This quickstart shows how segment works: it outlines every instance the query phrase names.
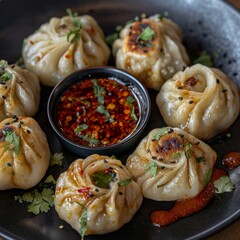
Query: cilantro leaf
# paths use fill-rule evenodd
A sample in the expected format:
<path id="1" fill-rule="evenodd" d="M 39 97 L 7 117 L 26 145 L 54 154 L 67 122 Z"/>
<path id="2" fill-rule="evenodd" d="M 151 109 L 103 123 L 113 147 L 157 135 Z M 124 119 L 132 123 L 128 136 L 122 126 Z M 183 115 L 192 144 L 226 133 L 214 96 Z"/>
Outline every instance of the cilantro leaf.
<path id="1" fill-rule="evenodd" d="M 118 186 L 120 186 L 121 187 L 126 185 L 130 183 L 132 180 L 131 178 L 128 178 L 122 181 L 118 182 Z"/>
<path id="2" fill-rule="evenodd" d="M 76 202 L 74 202 L 81 206 L 82 210 L 80 219 L 79 220 L 80 224 L 80 228 L 79 232 L 81 236 L 82 239 L 80 240 L 83 240 L 87 229 L 87 209 L 83 204 Z"/>
<path id="3" fill-rule="evenodd" d="M 56 165 L 57 166 L 61 166 L 63 165 L 62 161 L 64 158 L 63 153 L 53 153 L 55 154 L 51 155 L 50 164 L 50 166 Z"/>
<path id="4" fill-rule="evenodd" d="M 148 27 L 145 28 L 138 37 L 137 40 L 138 41 L 142 41 L 140 40 L 145 41 L 152 41 L 153 38 L 155 33 L 153 29 L 152 28 L 148 26 Z"/>
<path id="5" fill-rule="evenodd" d="M 186 158 L 189 159 L 191 156 L 192 148 L 192 144 L 190 143 L 188 143 L 186 144 L 184 149 Z"/>
<path id="6" fill-rule="evenodd" d="M 66 8 L 67 15 L 68 13 L 69 17 L 71 17 L 73 25 L 77 28 L 68 32 L 70 33 L 67 34 L 67 41 L 71 43 L 71 44 L 78 40 L 80 38 L 79 35 L 80 32 L 82 27 L 81 24 L 80 19 L 75 17 L 79 16 L 76 14 L 78 13 L 73 13 L 71 9 L 69 8 L 67 9 Z M 71 39 L 72 34 L 73 36 Z"/>
<path id="7" fill-rule="evenodd" d="M 119 33 L 117 32 L 113 32 L 115 33 L 109 34 L 108 37 L 107 35 L 105 39 L 107 43 L 107 44 L 111 45 L 109 46 L 113 45 L 114 41 L 118 39 L 119 35 Z"/>
<path id="8" fill-rule="evenodd" d="M 176 159 L 180 157 L 181 155 L 181 153 L 180 152 L 176 152 L 174 153 L 173 153 L 171 157 L 172 159 Z"/>
<path id="9" fill-rule="evenodd" d="M 206 53 L 208 52 L 204 51 L 203 51 L 198 58 L 194 60 L 194 64 L 198 64 L 197 63 L 204 65 L 208 67 L 212 67 L 213 65 L 213 63 L 210 55 Z"/>
<path id="10" fill-rule="evenodd" d="M 214 186 L 216 189 L 216 193 L 219 194 L 226 192 L 230 192 L 234 190 L 235 188 L 235 186 L 231 180 L 229 176 L 223 176 L 221 177 L 217 180 L 214 182 Z"/>
<path id="11" fill-rule="evenodd" d="M 167 132 L 172 128 L 168 127 L 165 127 L 160 129 L 153 135 L 153 139 L 156 140 L 160 140 L 161 137 L 169 133 Z"/>
<path id="12" fill-rule="evenodd" d="M 104 87 L 100 85 L 98 85 L 98 81 L 95 79 L 93 79 L 93 86 L 94 96 L 97 97 L 99 105 L 103 105 L 104 103 L 104 97 L 106 93 L 106 91 Z"/>
<path id="13" fill-rule="evenodd" d="M 46 178 L 44 182 L 40 182 L 34 190 L 30 192 L 26 193 L 21 196 L 14 196 L 14 200 L 19 202 L 20 203 L 26 202 L 29 203 L 28 208 L 28 212 L 30 212 L 36 215 L 42 212 L 48 212 L 52 206 L 53 208 L 54 203 L 54 197 L 53 199 L 54 193 L 54 185 L 56 182 L 52 175 L 51 175 Z"/>
<path id="14" fill-rule="evenodd" d="M 141 46 L 145 46 L 150 47 L 153 45 L 152 42 L 153 39 L 155 34 L 154 30 L 150 27 L 149 26 L 145 28 L 138 37 L 137 40 L 137 41 Z"/>
<path id="15" fill-rule="evenodd" d="M 4 139 L 6 141 L 5 148 L 8 149 L 13 149 L 14 152 L 18 155 L 20 151 L 20 137 L 14 132 L 7 130 L 9 131 L 3 131 Z"/>
<path id="16" fill-rule="evenodd" d="M 110 187 L 110 183 L 113 179 L 113 176 L 110 174 L 103 172 L 105 171 L 100 171 L 98 172 L 97 172 L 91 175 L 91 178 L 95 185 L 100 188 L 105 188 L 109 189 Z"/>
<path id="17" fill-rule="evenodd" d="M 150 162 L 152 163 L 148 163 L 146 167 L 146 170 L 149 170 L 152 175 L 152 176 L 156 176 L 157 172 L 157 170 L 158 166 L 156 162 Z"/>

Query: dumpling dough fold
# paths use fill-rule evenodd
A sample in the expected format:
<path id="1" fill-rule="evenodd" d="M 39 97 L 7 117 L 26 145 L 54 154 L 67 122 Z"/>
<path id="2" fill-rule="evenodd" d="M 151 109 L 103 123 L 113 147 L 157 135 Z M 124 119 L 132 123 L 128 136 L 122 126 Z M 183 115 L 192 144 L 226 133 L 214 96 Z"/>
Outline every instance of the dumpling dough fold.
<path id="1" fill-rule="evenodd" d="M 162 84 L 171 77 L 185 66 L 190 64 L 189 58 L 184 46 L 182 44 L 182 34 L 180 28 L 175 23 L 168 19 L 160 17 L 159 15 L 154 15 L 154 16 L 129 23 L 120 31 L 120 38 L 113 43 L 113 53 L 116 58 L 116 66 L 127 71 L 132 74 L 137 78 L 148 88 L 159 90 Z"/>
<path id="2" fill-rule="evenodd" d="M 211 176 L 211 172 L 216 160 L 216 154 L 214 150 L 206 144 L 189 134 L 178 128 L 173 128 L 168 127 L 164 128 L 153 129 L 140 143 L 132 155 L 128 157 L 126 165 L 127 168 L 133 176 L 133 178 L 141 187 L 143 196 L 147 198 L 159 201 L 174 201 L 194 197 L 200 192 L 207 183 Z"/>
<path id="3" fill-rule="evenodd" d="M 118 229 L 131 220 L 134 215 L 141 205 L 142 201 L 142 196 L 140 187 L 132 180 L 130 174 L 124 165 L 118 160 L 105 156 L 95 155 L 90 156 L 85 159 L 78 159 L 73 162 L 67 171 L 61 174 L 57 181 L 54 203 L 55 203 L 55 208 L 58 213 L 59 217 L 67 222 L 76 230 L 80 233 L 81 225 L 79 221 L 82 215 L 82 205 L 87 209 L 87 228 L 86 235 L 91 234 L 102 234 L 114 231 Z M 97 177 L 99 175 L 112 178 L 111 179 L 108 186 L 99 185 L 93 176 Z"/>
<path id="4" fill-rule="evenodd" d="M 14 115 L 21 116 L 26 116 L 31 117 L 38 111 L 40 99 L 40 85 L 38 77 L 34 74 L 25 69 L 23 69 L 14 64 L 10 65 L 5 61 L 1 59 L 0 64 L 0 71 L 2 71 L 2 76 L 0 79 L 6 79 L 0 81 L 0 121 L 6 118 Z M 4 74 L 9 76 L 6 78 L 3 77 Z"/>
<path id="5" fill-rule="evenodd" d="M 210 68 L 199 64 L 195 65 L 177 73 L 163 85 L 156 99 L 157 104 L 164 120 L 167 125 L 175 127 L 179 127 L 200 139 L 207 140 L 228 129 L 235 120 L 239 114 L 240 108 L 240 98 L 238 90 L 234 82 L 229 79 L 223 72 L 215 68 Z"/>
<path id="6" fill-rule="evenodd" d="M 0 190 L 15 188 L 26 189 L 33 187 L 43 178 L 49 166 L 50 154 L 49 146 L 45 135 L 38 124 L 33 118 L 25 117 L 19 117 L 13 116 L 12 118 L 8 118 L 0 123 Z"/>
<path id="7" fill-rule="evenodd" d="M 84 15 L 75 17 L 73 18 L 80 23 L 81 27 L 80 31 L 78 32 L 72 18 L 68 16 L 61 18 L 51 18 L 50 21 L 40 26 L 38 30 L 28 37 L 25 40 L 22 52 L 23 57 L 26 68 L 38 75 L 42 84 L 48 86 L 54 86 L 67 75 L 85 67 L 98 66 L 106 65 L 110 55 L 110 51 L 105 41 L 103 32 L 94 18 L 88 15 Z M 69 35 L 69 33 L 75 31 L 76 35 L 73 34 Z M 71 42 L 75 36 L 75 41 Z"/>

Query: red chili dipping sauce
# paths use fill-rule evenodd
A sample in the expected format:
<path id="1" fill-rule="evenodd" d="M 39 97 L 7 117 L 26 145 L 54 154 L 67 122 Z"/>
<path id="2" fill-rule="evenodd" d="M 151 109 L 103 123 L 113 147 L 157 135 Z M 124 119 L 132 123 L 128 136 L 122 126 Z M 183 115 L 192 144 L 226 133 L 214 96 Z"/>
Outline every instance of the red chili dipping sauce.
<path id="1" fill-rule="evenodd" d="M 139 108 L 138 103 L 131 91 L 124 85 L 118 82 L 117 80 L 108 78 L 100 78 L 96 79 L 86 79 L 70 87 L 61 97 L 57 105 L 57 114 L 58 126 L 66 137 L 70 140 L 81 145 L 94 146 L 107 146 L 115 144 L 121 141 L 134 131 L 137 125 L 139 117 Z"/>

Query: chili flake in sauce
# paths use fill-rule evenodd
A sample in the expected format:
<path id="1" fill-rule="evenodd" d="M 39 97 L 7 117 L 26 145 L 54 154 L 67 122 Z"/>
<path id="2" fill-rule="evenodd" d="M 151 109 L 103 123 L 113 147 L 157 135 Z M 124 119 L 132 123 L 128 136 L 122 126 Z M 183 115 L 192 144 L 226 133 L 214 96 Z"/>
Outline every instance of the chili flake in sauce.
<path id="1" fill-rule="evenodd" d="M 137 101 L 130 90 L 124 85 L 113 79 L 105 78 L 100 78 L 96 79 L 86 79 L 70 87 L 62 96 L 57 105 L 57 112 L 58 126 L 66 137 L 72 141 L 81 145 L 96 146 L 107 146 L 115 144 L 127 137 L 136 127 L 139 117 L 139 109 Z"/>

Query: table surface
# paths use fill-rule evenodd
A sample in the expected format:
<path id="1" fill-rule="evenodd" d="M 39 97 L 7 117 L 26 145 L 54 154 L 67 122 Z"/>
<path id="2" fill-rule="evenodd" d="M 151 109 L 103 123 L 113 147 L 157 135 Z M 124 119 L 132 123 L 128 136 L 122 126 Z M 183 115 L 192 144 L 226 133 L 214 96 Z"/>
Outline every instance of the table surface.
<path id="1" fill-rule="evenodd" d="M 231 225 L 214 235 L 208 238 L 207 240 L 239 240 L 240 238 L 239 230 L 240 228 L 240 219 L 239 219 Z M 229 4 L 230 3 L 239 9 L 240 9 L 240 0 L 228 0 Z"/>

